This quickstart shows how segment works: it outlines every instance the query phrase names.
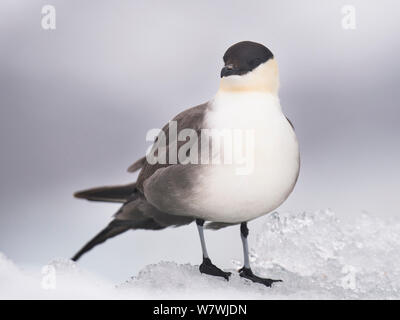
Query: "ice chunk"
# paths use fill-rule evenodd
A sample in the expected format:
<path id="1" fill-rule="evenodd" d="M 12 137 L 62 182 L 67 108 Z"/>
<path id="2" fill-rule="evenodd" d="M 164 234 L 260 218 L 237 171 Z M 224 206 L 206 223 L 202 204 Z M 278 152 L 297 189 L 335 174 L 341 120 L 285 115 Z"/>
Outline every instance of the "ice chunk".
<path id="1" fill-rule="evenodd" d="M 66 298 L 82 299 L 89 298 L 131 299 L 140 298 L 194 299 L 198 298 L 215 299 L 388 299 L 400 299 L 400 223 L 395 221 L 386 221 L 368 214 L 361 215 L 354 222 L 342 222 L 330 209 L 313 213 L 274 213 L 266 218 L 260 232 L 251 239 L 252 246 L 251 257 L 253 270 L 257 275 L 284 280 L 270 289 L 239 277 L 237 271 L 241 263 L 236 261 L 227 269 L 233 272 L 230 281 L 201 274 L 196 266 L 163 261 L 157 264 L 147 266 L 136 275 L 124 283 L 116 285 L 82 269 L 75 263 L 69 260 L 59 259 L 53 261 L 35 273 L 19 268 L 0 253 L 0 299 L 27 298 L 51 299 Z"/>
<path id="2" fill-rule="evenodd" d="M 255 259 L 253 264 L 263 272 L 281 277 L 284 281 L 284 289 L 289 293 L 293 293 L 300 289 L 319 292 L 321 298 L 332 297 L 340 299 L 351 298 L 389 298 L 398 299 L 400 286 L 400 224 L 396 222 L 385 221 L 368 214 L 364 214 L 354 221 L 345 223 L 339 220 L 332 211 L 327 210 L 314 213 L 291 214 L 285 213 L 281 214 L 275 213 L 265 222 L 262 232 L 257 235 L 257 240 L 253 252 Z"/>

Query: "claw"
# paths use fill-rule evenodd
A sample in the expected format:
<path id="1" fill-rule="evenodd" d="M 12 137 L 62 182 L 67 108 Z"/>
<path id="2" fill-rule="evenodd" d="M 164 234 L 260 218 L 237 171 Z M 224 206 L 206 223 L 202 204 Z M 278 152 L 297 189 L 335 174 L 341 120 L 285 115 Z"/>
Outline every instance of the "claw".
<path id="1" fill-rule="evenodd" d="M 231 272 L 225 272 L 220 269 L 213 264 L 209 258 L 203 258 L 203 262 L 200 266 L 199 269 L 201 273 L 204 273 L 209 275 L 222 277 L 229 281 L 229 277 L 231 274 Z"/>
<path id="2" fill-rule="evenodd" d="M 282 280 L 276 280 L 264 278 L 259 277 L 253 274 L 252 270 L 249 268 L 244 267 L 239 270 L 239 275 L 242 277 L 252 281 L 253 282 L 263 284 L 268 287 L 271 287 L 273 283 L 278 282 L 282 282 Z"/>

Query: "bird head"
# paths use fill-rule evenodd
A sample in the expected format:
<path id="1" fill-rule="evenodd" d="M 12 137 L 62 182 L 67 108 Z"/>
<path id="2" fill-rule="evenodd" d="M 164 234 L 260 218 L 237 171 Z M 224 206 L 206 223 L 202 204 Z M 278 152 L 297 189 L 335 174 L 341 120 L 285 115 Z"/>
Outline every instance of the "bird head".
<path id="1" fill-rule="evenodd" d="M 223 57 L 224 65 L 221 71 L 221 77 L 220 90 L 227 91 L 259 91 L 277 94 L 279 87 L 279 74 L 277 64 L 271 51 L 263 45 L 255 42 L 248 41 L 244 41 L 235 44 L 228 48 Z"/>

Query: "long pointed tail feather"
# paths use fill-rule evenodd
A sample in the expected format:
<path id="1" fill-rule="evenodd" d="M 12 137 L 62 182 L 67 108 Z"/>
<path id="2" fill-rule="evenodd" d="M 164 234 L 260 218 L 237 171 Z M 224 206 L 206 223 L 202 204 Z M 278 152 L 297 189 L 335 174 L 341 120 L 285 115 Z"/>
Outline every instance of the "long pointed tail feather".
<path id="1" fill-rule="evenodd" d="M 132 225 L 124 221 L 117 220 L 113 220 L 110 224 L 99 233 L 91 240 L 80 250 L 70 259 L 76 261 L 84 254 L 90 250 L 97 245 L 103 243 L 108 239 L 118 235 L 130 229 Z"/>

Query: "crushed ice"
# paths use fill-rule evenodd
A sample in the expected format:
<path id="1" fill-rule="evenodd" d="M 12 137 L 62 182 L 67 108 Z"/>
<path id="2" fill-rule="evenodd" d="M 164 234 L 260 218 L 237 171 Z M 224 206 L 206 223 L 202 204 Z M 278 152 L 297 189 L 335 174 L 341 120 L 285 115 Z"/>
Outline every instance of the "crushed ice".
<path id="1" fill-rule="evenodd" d="M 233 261 L 232 267 L 233 275 L 229 281 L 200 274 L 197 266 L 172 262 L 163 262 L 145 267 L 140 273 L 120 285 L 115 285 L 98 279 L 69 260 L 54 260 L 49 264 L 57 273 L 57 289 L 44 292 L 39 281 L 26 273 L 0 254 L 0 297 L 49 298 L 160 298 L 177 299 L 181 298 L 236 299 L 394 299 L 400 299 L 400 222 L 390 221 L 368 214 L 362 214 L 353 222 L 342 222 L 330 209 L 313 213 L 273 213 L 265 220 L 261 230 L 256 236 L 251 253 L 251 259 L 254 272 L 259 275 L 284 280 L 270 289 L 258 284 L 251 283 L 239 277 L 235 271 L 240 267 L 240 262 Z"/>

